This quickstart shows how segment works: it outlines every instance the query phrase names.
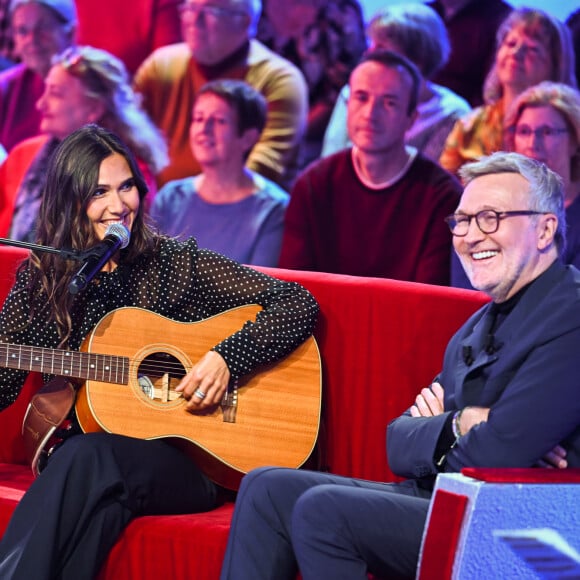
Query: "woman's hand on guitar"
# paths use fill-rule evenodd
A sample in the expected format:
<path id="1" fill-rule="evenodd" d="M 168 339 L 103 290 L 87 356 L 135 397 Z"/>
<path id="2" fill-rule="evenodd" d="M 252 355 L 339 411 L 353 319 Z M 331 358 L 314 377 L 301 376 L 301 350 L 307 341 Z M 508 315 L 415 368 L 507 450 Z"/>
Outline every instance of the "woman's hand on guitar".
<path id="1" fill-rule="evenodd" d="M 185 399 L 188 399 L 187 410 L 192 411 L 205 410 L 220 403 L 227 389 L 230 378 L 230 372 L 225 361 L 220 354 L 214 351 L 209 351 L 203 356 L 199 362 L 195 364 L 175 389 L 176 392 L 182 392 Z"/>

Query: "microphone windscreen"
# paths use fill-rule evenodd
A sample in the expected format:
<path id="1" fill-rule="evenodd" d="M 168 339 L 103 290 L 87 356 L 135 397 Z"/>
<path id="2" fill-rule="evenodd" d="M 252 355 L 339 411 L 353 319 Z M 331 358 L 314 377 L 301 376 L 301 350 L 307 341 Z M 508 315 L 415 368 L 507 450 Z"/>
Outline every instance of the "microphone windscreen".
<path id="1" fill-rule="evenodd" d="M 120 247 L 122 249 L 126 248 L 129 243 L 130 239 L 130 231 L 124 224 L 120 223 L 113 223 L 106 228 L 105 237 L 110 235 L 122 241 Z"/>

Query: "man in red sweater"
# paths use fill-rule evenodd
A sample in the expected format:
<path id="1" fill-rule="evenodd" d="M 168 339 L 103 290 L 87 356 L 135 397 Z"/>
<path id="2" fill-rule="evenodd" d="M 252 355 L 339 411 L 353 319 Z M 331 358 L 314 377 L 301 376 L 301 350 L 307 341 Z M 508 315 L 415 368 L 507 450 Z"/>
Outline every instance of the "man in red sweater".
<path id="1" fill-rule="evenodd" d="M 354 146 L 312 164 L 298 179 L 293 189 L 286 215 L 285 230 L 279 266 L 285 268 L 322 271 L 363 276 L 383 277 L 445 285 L 449 283 L 451 236 L 443 218 L 456 210 L 462 187 L 453 176 L 412 148 L 405 145 L 405 133 L 415 119 L 420 77 L 416 67 L 405 58 L 393 52 L 376 50 L 367 54 L 351 75 L 346 127 Z"/>

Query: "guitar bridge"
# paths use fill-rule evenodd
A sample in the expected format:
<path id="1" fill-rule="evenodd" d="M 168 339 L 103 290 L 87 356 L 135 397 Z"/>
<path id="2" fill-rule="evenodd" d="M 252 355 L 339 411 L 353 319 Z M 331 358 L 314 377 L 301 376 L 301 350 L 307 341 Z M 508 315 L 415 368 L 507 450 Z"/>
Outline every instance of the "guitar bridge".
<path id="1" fill-rule="evenodd" d="M 238 394 L 238 383 L 237 378 L 233 383 L 232 387 L 227 390 L 222 400 L 221 405 L 222 410 L 223 414 L 223 422 L 235 423 L 237 410 Z"/>

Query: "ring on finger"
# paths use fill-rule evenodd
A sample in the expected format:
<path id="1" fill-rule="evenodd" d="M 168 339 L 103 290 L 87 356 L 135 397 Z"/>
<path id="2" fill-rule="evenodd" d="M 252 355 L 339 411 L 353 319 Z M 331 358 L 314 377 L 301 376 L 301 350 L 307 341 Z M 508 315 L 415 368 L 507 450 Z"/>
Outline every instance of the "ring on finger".
<path id="1" fill-rule="evenodd" d="M 198 389 L 194 392 L 194 396 L 196 396 L 201 399 L 203 399 L 206 397 L 206 393 L 202 392 L 202 391 Z"/>

